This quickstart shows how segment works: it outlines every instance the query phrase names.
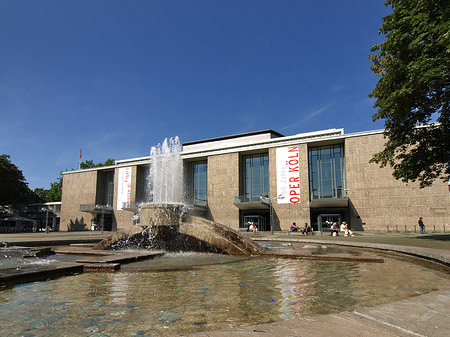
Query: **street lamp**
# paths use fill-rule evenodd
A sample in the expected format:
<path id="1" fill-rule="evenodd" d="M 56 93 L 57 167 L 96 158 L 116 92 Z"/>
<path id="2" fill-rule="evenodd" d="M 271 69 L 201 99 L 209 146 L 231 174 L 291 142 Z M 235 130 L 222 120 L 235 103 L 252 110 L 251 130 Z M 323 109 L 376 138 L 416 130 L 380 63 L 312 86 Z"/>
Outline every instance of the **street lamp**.
<path id="1" fill-rule="evenodd" d="M 41 208 L 41 210 L 46 212 L 46 216 L 45 229 L 46 234 L 50 233 L 49 232 L 48 222 L 49 210 L 53 210 L 52 211 L 54 210 L 50 208 L 51 207 L 47 205 L 46 207 Z"/>
<path id="2" fill-rule="evenodd" d="M 95 205 L 96 210 L 97 209 L 100 209 L 101 211 L 100 225 L 102 233 L 103 235 L 104 227 L 104 217 L 105 209 L 107 209 L 111 206 L 107 204 L 108 205 Z"/>
<path id="3" fill-rule="evenodd" d="M 265 196 L 261 195 L 260 198 L 260 200 L 265 202 L 269 204 L 269 211 L 270 219 L 269 217 L 271 231 L 271 235 L 274 235 L 273 220 L 273 209 L 272 204 L 270 199 L 267 195 Z"/>

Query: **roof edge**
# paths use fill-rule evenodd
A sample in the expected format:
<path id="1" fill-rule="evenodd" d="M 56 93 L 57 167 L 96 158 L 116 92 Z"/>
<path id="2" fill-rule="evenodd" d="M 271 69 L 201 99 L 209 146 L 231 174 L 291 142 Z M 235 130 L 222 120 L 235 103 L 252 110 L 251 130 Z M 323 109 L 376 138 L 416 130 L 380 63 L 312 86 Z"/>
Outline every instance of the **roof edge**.
<path id="1" fill-rule="evenodd" d="M 275 135 L 278 137 L 285 137 L 285 135 L 271 129 L 265 129 L 267 130 L 263 130 L 250 132 L 238 134 L 219 137 L 202 140 L 193 141 L 189 142 L 186 142 L 182 144 L 183 146 L 188 145 L 192 145 L 211 142 L 216 141 L 226 140 L 235 138 L 239 138 L 248 136 L 252 136 L 266 133 L 270 133 Z"/>

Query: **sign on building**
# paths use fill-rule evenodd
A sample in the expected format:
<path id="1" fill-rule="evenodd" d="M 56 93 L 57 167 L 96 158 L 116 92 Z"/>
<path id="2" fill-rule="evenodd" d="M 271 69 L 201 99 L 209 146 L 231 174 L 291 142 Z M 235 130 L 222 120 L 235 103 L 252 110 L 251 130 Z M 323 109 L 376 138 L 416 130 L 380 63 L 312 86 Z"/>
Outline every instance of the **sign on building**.
<path id="1" fill-rule="evenodd" d="M 117 206 L 117 210 L 122 210 L 123 208 L 130 207 L 131 201 L 131 183 L 132 167 L 125 167 L 119 168 L 118 175 L 118 185 Z"/>
<path id="2" fill-rule="evenodd" d="M 277 198 L 278 204 L 288 204 L 292 203 L 295 204 L 300 203 L 300 184 L 299 161 L 299 146 L 289 146 L 287 147 L 277 148 L 276 151 L 277 177 Z"/>

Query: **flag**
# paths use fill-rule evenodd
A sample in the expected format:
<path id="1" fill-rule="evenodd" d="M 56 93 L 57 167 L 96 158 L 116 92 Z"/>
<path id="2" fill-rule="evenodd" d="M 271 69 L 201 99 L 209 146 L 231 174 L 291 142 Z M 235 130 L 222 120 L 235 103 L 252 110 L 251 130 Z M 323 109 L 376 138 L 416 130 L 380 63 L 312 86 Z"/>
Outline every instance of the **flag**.
<path id="1" fill-rule="evenodd" d="M 80 155 L 79 157 L 81 160 L 82 156 L 82 149 L 80 147 Z"/>

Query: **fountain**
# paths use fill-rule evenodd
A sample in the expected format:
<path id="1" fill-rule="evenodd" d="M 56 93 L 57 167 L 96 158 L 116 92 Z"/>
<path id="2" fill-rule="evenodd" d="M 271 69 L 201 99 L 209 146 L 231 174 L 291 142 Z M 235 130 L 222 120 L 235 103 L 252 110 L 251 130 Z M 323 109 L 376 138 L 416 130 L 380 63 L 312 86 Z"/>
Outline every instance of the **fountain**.
<path id="1" fill-rule="evenodd" d="M 167 139 L 165 139 L 162 145 L 160 144 L 151 148 L 151 166 L 148 179 L 149 201 L 154 204 L 172 204 L 181 205 L 183 196 L 183 165 L 180 154 L 182 150 L 180 141 L 178 137 Z"/>
<path id="2" fill-rule="evenodd" d="M 178 137 L 165 139 L 163 143 L 151 148 L 151 165 L 147 181 L 147 187 L 148 195 L 145 203 L 141 204 L 138 211 L 134 218 L 139 220 L 139 224 L 130 229 L 116 233 L 99 243 L 95 249 L 120 249 L 130 247 L 136 248 L 159 249 L 170 251 L 201 251 L 239 255 L 259 255 L 265 251 L 259 245 L 227 227 L 208 220 L 192 216 L 188 216 L 189 208 L 183 201 L 183 163 L 181 159 L 181 145 Z"/>

